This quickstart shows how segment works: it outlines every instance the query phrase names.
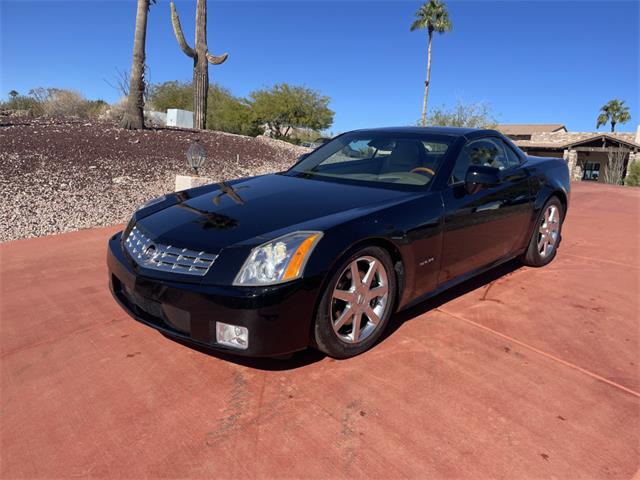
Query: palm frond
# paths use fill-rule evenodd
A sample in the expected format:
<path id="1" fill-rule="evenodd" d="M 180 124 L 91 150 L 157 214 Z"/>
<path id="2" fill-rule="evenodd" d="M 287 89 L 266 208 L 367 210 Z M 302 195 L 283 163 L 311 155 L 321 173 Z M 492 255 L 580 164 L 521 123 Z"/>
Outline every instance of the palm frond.
<path id="1" fill-rule="evenodd" d="M 410 28 L 410 31 L 414 31 L 419 29 L 423 29 L 426 28 L 426 22 L 425 22 L 421 19 L 416 19 L 412 24 Z"/>
<path id="2" fill-rule="evenodd" d="M 597 123 L 596 128 L 598 128 L 601 126 L 605 125 L 608 121 L 609 117 L 606 113 L 601 113 L 597 118 Z"/>
<path id="3" fill-rule="evenodd" d="M 429 0 L 429 2 L 422 5 L 420 7 L 416 12 L 416 19 L 412 24 L 410 30 L 425 29 L 442 33 L 452 30 L 452 25 L 448 15 L 448 12 L 445 4 L 439 0 Z"/>

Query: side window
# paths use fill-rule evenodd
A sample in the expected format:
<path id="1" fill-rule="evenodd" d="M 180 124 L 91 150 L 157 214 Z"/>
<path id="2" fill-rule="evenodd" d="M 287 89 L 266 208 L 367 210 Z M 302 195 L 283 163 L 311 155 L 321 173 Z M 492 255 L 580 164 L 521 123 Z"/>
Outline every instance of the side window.
<path id="1" fill-rule="evenodd" d="M 505 145 L 505 149 L 507 154 L 508 162 L 510 168 L 515 167 L 520 165 L 521 163 L 520 157 L 507 145 Z"/>
<path id="2" fill-rule="evenodd" d="M 470 165 L 477 165 L 490 166 L 502 170 L 510 167 L 509 160 L 505 152 L 504 144 L 499 139 L 491 138 L 484 138 L 471 141 L 465 145 L 456 160 L 450 181 L 451 184 L 464 181 L 468 169 Z"/>

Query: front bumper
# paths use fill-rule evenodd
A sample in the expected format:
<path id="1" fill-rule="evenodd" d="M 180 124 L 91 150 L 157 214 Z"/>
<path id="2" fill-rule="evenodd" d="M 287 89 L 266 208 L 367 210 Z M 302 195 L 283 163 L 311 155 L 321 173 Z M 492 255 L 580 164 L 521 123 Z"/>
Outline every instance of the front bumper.
<path id="1" fill-rule="evenodd" d="M 110 288 L 115 299 L 128 314 L 138 321 L 170 336 L 216 350 L 247 356 L 271 356 L 282 355 L 306 348 L 309 342 L 310 327 L 320 283 L 319 279 L 305 279 L 271 287 L 236 287 L 216 286 L 160 280 L 146 275 L 133 266 L 121 246 L 121 232 L 109 239 L 107 259 Z M 243 326 L 249 329 L 248 348 L 243 350 L 220 345 L 216 341 L 216 321 Z"/>

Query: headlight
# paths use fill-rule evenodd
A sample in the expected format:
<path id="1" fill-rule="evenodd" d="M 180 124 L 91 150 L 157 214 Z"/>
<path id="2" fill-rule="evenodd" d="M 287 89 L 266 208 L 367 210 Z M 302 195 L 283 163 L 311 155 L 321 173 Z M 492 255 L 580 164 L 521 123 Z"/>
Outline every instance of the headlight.
<path id="1" fill-rule="evenodd" d="M 138 210 L 157 204 L 166 200 L 167 199 L 167 195 L 166 194 L 149 200 L 139 207 Z"/>
<path id="2" fill-rule="evenodd" d="M 234 280 L 234 285 L 241 286 L 266 286 L 286 282 L 301 277 L 306 263 L 313 249 L 322 236 L 322 232 L 308 231 L 290 233 L 253 249 Z"/>

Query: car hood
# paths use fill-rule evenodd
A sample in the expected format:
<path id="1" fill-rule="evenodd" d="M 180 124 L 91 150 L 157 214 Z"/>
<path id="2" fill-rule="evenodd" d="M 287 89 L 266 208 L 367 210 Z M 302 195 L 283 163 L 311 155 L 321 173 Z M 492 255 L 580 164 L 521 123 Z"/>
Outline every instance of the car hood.
<path id="1" fill-rule="evenodd" d="M 157 242 L 215 253 L 223 248 L 240 243 L 257 244 L 301 227 L 308 228 L 320 228 L 327 223 L 325 217 L 337 215 L 341 219 L 349 212 L 389 201 L 397 200 L 411 193 L 385 188 L 340 183 L 332 181 L 294 177 L 280 174 L 273 174 L 216 185 L 214 189 L 190 198 L 186 195 L 177 203 L 138 220 L 138 226 Z"/>

